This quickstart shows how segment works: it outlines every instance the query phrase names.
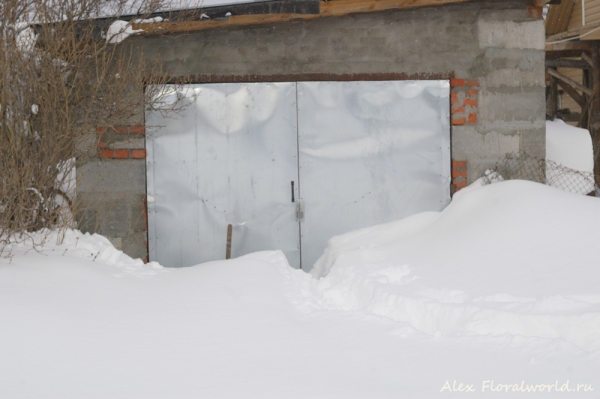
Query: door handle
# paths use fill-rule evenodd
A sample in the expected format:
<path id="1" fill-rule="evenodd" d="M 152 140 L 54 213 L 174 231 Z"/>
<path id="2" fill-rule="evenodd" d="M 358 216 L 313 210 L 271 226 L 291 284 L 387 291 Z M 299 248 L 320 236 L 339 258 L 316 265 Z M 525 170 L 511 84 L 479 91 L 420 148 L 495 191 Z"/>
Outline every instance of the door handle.
<path id="1" fill-rule="evenodd" d="M 291 181 L 291 201 L 292 203 L 295 202 L 294 193 L 294 181 Z"/>

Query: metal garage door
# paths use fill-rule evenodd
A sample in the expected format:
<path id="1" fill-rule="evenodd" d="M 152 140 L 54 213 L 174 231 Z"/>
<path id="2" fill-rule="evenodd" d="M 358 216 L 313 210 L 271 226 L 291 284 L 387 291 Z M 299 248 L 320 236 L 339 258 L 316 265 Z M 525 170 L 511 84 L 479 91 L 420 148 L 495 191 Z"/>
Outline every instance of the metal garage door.
<path id="1" fill-rule="evenodd" d="M 389 221 L 421 211 L 443 209 L 449 202 L 450 166 L 448 81 L 389 81 L 377 82 L 238 83 L 189 85 L 186 93 L 198 97 L 181 117 L 165 118 L 157 114 L 147 114 L 147 126 L 159 128 L 147 136 L 149 237 L 150 258 L 168 266 L 185 266 L 224 258 L 227 224 L 234 225 L 232 252 L 233 257 L 259 250 L 283 249 L 292 266 L 310 269 L 331 236 L 378 223 Z M 297 220 L 297 209 L 303 206 L 303 219 Z"/>
<path id="2" fill-rule="evenodd" d="M 450 192 L 449 88 L 448 81 L 386 81 L 382 82 L 310 82 L 298 83 L 298 112 L 301 198 L 305 200 L 305 221 L 301 224 L 302 256 L 303 264 L 311 267 L 322 253 L 330 237 L 360 228 L 397 219 L 422 211 L 441 210 L 450 202 Z"/>

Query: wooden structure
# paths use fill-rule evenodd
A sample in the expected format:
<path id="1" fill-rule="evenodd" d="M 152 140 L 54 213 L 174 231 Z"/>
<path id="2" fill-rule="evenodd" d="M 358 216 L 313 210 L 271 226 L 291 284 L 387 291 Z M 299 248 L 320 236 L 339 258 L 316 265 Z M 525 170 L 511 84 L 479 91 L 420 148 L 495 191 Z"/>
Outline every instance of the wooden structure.
<path id="1" fill-rule="evenodd" d="M 593 140 L 596 176 L 600 175 L 600 0 L 577 1 L 563 0 L 561 4 L 551 5 L 546 20 L 546 51 L 547 117 L 551 119 L 558 117 L 569 123 L 589 130 Z M 598 176 L 596 184 L 600 183 Z"/>
<path id="2" fill-rule="evenodd" d="M 475 3 L 479 0 L 291 0 L 270 2 L 282 5 L 274 10 L 272 6 L 267 10 L 261 3 L 251 3 L 244 5 L 236 5 L 237 13 L 228 11 L 231 7 L 225 6 L 209 8 L 201 14 L 207 18 L 188 19 L 180 22 L 172 13 L 165 13 L 165 17 L 169 17 L 169 22 L 132 24 L 133 29 L 142 30 L 149 34 L 154 34 L 197 31 L 209 29 L 274 23 L 332 17 L 340 17 L 355 14 L 378 12 L 389 10 L 411 9 L 468 3 Z M 542 14 L 542 8 L 549 0 L 532 0 L 531 5 L 526 8 L 530 17 L 541 18 Z"/>

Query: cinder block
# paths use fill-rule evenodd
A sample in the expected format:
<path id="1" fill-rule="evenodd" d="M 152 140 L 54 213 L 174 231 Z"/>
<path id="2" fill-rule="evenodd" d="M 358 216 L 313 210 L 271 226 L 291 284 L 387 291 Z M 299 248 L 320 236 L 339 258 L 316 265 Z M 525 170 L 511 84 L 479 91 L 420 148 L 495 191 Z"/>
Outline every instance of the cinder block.
<path id="1" fill-rule="evenodd" d="M 520 147 L 522 152 L 526 152 L 530 155 L 537 157 L 541 159 L 545 159 L 546 153 L 546 135 L 545 124 L 543 128 L 521 130 L 519 131 L 520 141 L 521 139 Z"/>
<path id="2" fill-rule="evenodd" d="M 93 233 L 99 230 L 99 226 L 97 216 L 97 209 L 91 209 L 86 207 L 86 209 L 82 209 L 76 210 L 76 214 L 77 228 L 83 232 L 86 233 L 86 232 Z"/>
<path id="3" fill-rule="evenodd" d="M 483 158 L 481 159 L 473 159 L 469 160 L 468 165 L 468 177 L 467 181 L 469 185 L 470 184 L 482 176 L 485 171 L 490 169 L 494 169 L 495 166 L 499 158 Z"/>
<path id="4" fill-rule="evenodd" d="M 146 177 L 145 160 L 112 160 L 94 161 L 83 165 L 77 169 L 77 192 L 95 192 L 118 193 L 128 192 L 132 193 L 145 194 L 146 190 L 145 181 Z"/>
<path id="5" fill-rule="evenodd" d="M 147 230 L 147 218 L 145 204 L 146 195 L 135 195 L 130 198 L 129 204 L 131 211 L 131 221 L 132 219 L 131 230 L 133 232 L 141 232 Z"/>
<path id="6" fill-rule="evenodd" d="M 522 88 L 517 88 L 512 90 L 498 91 L 482 90 L 479 95 L 479 114 L 480 122 L 484 123 L 505 122 L 533 122 L 545 120 L 545 95 L 543 87 L 531 87 L 526 89 Z"/>
<path id="7" fill-rule="evenodd" d="M 131 230 L 131 217 L 129 204 L 127 199 L 118 199 L 120 200 L 106 201 L 101 204 L 97 214 L 100 221 L 100 229 L 99 233 L 106 236 L 117 237 L 123 237 L 128 235 Z"/>
<path id="8" fill-rule="evenodd" d="M 148 255 L 147 242 L 147 236 L 146 232 L 140 232 L 131 234 L 123 238 L 123 252 L 130 256 L 134 258 L 138 258 L 143 259 Z"/>
<path id="9" fill-rule="evenodd" d="M 483 49 L 489 47 L 495 47 L 511 49 L 530 49 L 545 50 L 545 30 L 543 20 L 534 20 L 525 22 L 503 21 L 487 21 L 483 19 L 479 19 L 477 26 L 478 26 L 479 46 Z"/>
<path id="10" fill-rule="evenodd" d="M 508 153 L 514 152 L 518 152 L 520 147 L 520 139 L 519 135 L 507 135 L 496 132 L 490 132 L 483 134 L 477 131 L 475 127 L 465 126 L 455 126 L 452 130 L 452 159 L 466 159 L 470 162 L 471 159 L 491 158 L 495 159 L 503 156 Z"/>
<path id="11" fill-rule="evenodd" d="M 545 77 L 543 68 L 537 68 L 534 70 L 528 70 L 526 71 L 512 68 L 508 69 L 499 69 L 490 71 L 483 79 L 487 88 L 492 88 L 505 86 L 514 87 L 518 87 L 526 85 L 545 87 Z"/>

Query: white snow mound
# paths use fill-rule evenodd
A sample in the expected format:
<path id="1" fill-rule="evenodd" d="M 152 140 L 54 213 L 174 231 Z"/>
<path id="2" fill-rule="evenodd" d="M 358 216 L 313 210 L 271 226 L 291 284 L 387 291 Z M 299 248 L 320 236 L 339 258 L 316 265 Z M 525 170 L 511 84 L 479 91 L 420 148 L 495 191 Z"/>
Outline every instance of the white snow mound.
<path id="1" fill-rule="evenodd" d="M 596 221 L 600 219 L 600 203 L 599 199 L 566 193 L 544 185 L 522 181 L 508 181 L 458 193 L 451 204 L 441 213 L 423 213 L 395 222 L 356 231 L 331 239 L 325 252 L 310 273 L 321 278 L 312 288 L 309 283 L 299 289 L 306 299 L 304 306 L 360 312 L 381 316 L 408 323 L 415 330 L 436 336 L 525 337 L 536 339 L 564 339 L 587 351 L 600 351 L 600 292 L 597 286 L 600 276 L 600 259 L 595 252 Z"/>
<path id="2" fill-rule="evenodd" d="M 546 159 L 575 170 L 583 172 L 589 172 L 593 173 L 594 168 L 593 155 L 593 150 L 591 136 L 588 130 L 572 126 L 559 119 L 552 121 L 546 121 Z"/>
<path id="3" fill-rule="evenodd" d="M 141 276 L 152 275 L 165 268 L 156 262 L 150 262 L 146 264 L 140 259 L 133 259 L 121 251 L 116 249 L 108 239 L 102 235 L 85 233 L 71 229 L 50 231 L 45 229 L 38 232 L 30 233 L 26 236 L 20 237 L 5 247 L 3 252 L 6 256 L 19 257 L 31 252 L 47 256 L 59 257 L 73 256 L 92 261 L 113 266 L 119 268 L 122 275 L 129 274 Z"/>

